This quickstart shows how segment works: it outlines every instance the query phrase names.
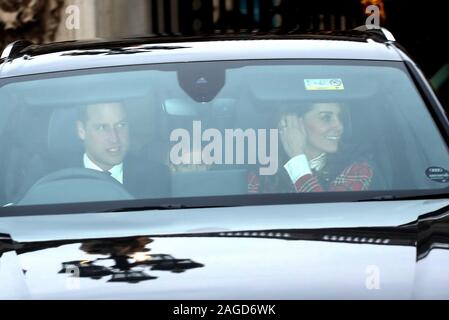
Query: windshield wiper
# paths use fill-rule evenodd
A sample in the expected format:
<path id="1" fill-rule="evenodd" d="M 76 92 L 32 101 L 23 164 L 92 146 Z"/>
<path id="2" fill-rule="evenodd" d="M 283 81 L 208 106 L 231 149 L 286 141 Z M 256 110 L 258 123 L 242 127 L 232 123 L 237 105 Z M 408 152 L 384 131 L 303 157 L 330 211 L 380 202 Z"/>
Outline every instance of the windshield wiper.
<path id="1" fill-rule="evenodd" d="M 16 250 L 22 247 L 22 245 L 14 241 L 9 234 L 0 233 L 0 258 L 3 254 L 3 253 L 14 250 Z"/>
<path id="2" fill-rule="evenodd" d="M 445 191 L 440 193 L 430 193 L 426 192 L 415 194 L 410 194 L 410 192 L 403 191 L 405 192 L 399 192 L 396 194 L 382 194 L 378 195 L 368 198 L 360 199 L 359 202 L 374 201 L 396 201 L 417 200 L 441 199 L 449 198 L 449 193 Z"/>
<path id="3" fill-rule="evenodd" d="M 196 204 L 196 205 L 191 204 L 179 203 L 169 203 L 171 204 L 154 205 L 134 206 L 117 208 L 113 209 L 106 209 L 105 212 L 129 212 L 142 211 L 163 210 L 167 210 L 188 209 L 211 208 L 228 207 L 232 205 L 227 206 L 223 205 L 204 204 L 200 205 Z"/>

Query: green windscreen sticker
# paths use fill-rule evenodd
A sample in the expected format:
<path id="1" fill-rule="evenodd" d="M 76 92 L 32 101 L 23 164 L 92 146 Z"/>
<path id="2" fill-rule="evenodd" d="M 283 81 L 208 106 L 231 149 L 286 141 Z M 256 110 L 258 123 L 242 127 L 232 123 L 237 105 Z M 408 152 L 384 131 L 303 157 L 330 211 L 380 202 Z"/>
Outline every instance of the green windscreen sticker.
<path id="1" fill-rule="evenodd" d="M 305 87 L 306 90 L 327 90 L 325 91 L 332 90 L 344 90 L 343 80 L 336 78 L 333 79 L 304 79 Z"/>

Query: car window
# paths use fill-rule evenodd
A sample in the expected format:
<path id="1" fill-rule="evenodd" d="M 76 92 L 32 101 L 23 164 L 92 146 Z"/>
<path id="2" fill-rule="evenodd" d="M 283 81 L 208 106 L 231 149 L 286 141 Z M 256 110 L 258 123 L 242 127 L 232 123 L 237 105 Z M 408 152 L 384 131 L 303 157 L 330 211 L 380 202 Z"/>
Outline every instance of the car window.
<path id="1" fill-rule="evenodd" d="M 0 200 L 3 206 L 144 199 L 192 198 L 214 196 L 324 192 L 348 191 L 356 194 L 364 191 L 429 190 L 447 188 L 449 181 L 449 158 L 447 146 L 417 89 L 402 63 L 371 61 L 258 60 L 185 63 L 107 68 L 4 79 L 0 88 Z"/>

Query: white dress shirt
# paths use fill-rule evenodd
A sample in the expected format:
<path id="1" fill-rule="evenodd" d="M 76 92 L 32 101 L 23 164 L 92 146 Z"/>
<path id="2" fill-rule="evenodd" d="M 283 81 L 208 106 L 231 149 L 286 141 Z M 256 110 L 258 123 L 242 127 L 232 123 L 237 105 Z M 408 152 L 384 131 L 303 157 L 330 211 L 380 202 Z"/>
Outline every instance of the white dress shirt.
<path id="1" fill-rule="evenodd" d="M 284 166 L 284 167 L 288 174 L 292 182 L 294 183 L 301 177 L 308 174 L 312 173 L 311 169 L 318 171 L 322 169 L 326 163 L 326 153 L 322 153 L 322 154 L 315 158 L 309 161 L 305 154 L 298 155 L 290 159 Z"/>
<path id="2" fill-rule="evenodd" d="M 122 184 L 123 184 L 123 163 L 121 163 L 108 170 L 108 171 L 111 175 L 115 179 Z M 83 158 L 84 167 L 86 168 L 95 170 L 100 171 L 104 171 L 93 162 L 92 162 L 85 152 Z"/>

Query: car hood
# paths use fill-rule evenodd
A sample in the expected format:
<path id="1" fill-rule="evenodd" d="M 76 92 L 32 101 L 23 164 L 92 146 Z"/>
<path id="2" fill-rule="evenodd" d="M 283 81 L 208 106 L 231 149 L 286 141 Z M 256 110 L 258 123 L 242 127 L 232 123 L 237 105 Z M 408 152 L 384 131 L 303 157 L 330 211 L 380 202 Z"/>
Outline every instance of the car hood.
<path id="1" fill-rule="evenodd" d="M 6 217 L 0 218 L 0 299 L 28 298 L 33 299 L 394 299 L 449 298 L 449 253 L 448 200 L 406 201 L 283 205 L 156 211 Z"/>

